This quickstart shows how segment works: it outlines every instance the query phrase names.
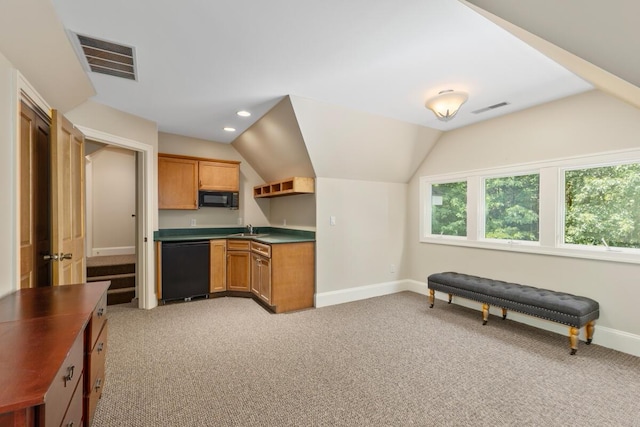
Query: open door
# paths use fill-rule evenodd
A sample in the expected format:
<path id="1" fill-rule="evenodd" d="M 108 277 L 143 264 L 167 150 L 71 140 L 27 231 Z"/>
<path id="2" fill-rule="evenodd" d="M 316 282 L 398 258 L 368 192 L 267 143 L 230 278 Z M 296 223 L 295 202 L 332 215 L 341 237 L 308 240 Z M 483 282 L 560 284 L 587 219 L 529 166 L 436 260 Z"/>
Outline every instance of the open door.
<path id="1" fill-rule="evenodd" d="M 51 141 L 51 253 L 54 258 L 52 276 L 52 282 L 54 286 L 86 282 L 85 233 L 85 206 L 84 135 L 78 130 L 61 114 L 56 110 L 52 110 Z"/>

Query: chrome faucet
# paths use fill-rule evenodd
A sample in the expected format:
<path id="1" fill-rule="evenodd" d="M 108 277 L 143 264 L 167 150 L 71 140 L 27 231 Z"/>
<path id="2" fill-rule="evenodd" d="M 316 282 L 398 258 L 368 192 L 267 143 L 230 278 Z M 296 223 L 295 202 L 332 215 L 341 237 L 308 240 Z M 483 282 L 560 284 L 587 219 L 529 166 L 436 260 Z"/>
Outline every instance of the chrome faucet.
<path id="1" fill-rule="evenodd" d="M 254 233 L 254 229 L 252 225 L 250 224 L 249 223 L 246 227 L 248 232 L 248 234 L 252 234 Z"/>

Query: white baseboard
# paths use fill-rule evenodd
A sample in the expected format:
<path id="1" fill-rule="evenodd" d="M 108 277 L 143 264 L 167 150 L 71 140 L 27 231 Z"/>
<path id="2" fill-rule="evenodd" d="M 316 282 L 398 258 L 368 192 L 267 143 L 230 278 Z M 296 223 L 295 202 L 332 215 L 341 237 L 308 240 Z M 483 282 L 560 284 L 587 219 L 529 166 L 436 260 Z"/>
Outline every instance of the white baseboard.
<path id="1" fill-rule="evenodd" d="M 135 246 L 128 246 L 124 247 L 118 247 L 96 248 L 92 249 L 92 256 L 96 256 L 119 255 L 124 255 L 135 254 Z"/>
<path id="2" fill-rule="evenodd" d="M 388 282 L 316 294 L 316 307 L 323 307 L 406 291 L 410 291 L 427 296 L 429 292 L 427 283 L 414 280 L 402 280 L 400 281 Z M 592 343 L 636 356 L 640 357 L 640 336 L 606 327 L 600 326 L 596 323 L 596 327 Z M 563 335 L 568 337 L 568 327 L 552 321 L 548 321 L 531 316 L 510 311 L 508 315 L 508 319 Z M 454 297 L 453 303 L 476 310 L 481 314 L 481 305 L 477 302 L 460 297 Z M 436 292 L 436 299 L 448 302 L 448 296 L 444 293 Z M 501 317 L 501 309 L 492 307 L 489 313 Z M 584 327 L 581 331 L 581 339 L 584 340 Z"/>
<path id="3" fill-rule="evenodd" d="M 379 296 L 405 291 L 404 281 L 394 281 L 345 289 L 341 290 L 321 293 L 316 294 L 315 299 L 315 307 L 321 307 L 328 306 L 366 299 Z"/>

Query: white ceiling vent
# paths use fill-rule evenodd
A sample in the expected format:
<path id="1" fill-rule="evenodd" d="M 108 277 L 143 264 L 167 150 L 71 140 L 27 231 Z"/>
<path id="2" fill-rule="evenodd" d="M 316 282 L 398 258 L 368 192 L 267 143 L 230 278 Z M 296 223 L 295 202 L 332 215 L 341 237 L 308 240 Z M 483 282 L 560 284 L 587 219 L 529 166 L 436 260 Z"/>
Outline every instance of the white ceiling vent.
<path id="1" fill-rule="evenodd" d="M 134 49 L 135 48 L 75 33 L 77 41 L 83 55 L 89 70 L 95 72 L 123 78 L 131 80 L 137 80 L 135 66 L 135 60 Z"/>
<path id="2" fill-rule="evenodd" d="M 484 108 L 473 111 L 471 112 L 474 114 L 478 114 L 498 108 L 503 107 L 509 105 L 509 103 L 507 102 L 501 102 Z"/>

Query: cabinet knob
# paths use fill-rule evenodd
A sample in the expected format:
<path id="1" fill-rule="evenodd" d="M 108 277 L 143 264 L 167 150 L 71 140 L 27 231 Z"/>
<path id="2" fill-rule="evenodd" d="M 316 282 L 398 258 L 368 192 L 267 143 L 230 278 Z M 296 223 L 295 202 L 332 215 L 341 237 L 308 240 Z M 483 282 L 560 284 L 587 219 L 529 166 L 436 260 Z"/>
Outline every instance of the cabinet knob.
<path id="1" fill-rule="evenodd" d="M 100 307 L 97 311 L 97 317 L 102 317 L 104 315 L 104 311 L 105 311 L 104 307 Z"/>
<path id="2" fill-rule="evenodd" d="M 104 343 L 102 342 L 100 342 L 97 347 L 96 350 L 98 353 L 102 352 L 104 347 Z"/>

